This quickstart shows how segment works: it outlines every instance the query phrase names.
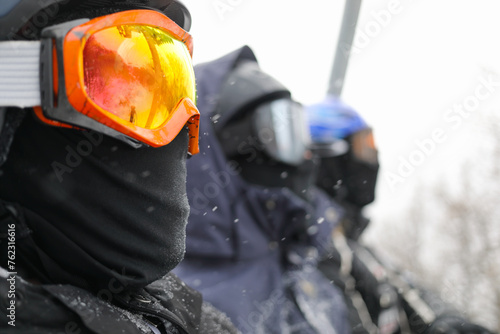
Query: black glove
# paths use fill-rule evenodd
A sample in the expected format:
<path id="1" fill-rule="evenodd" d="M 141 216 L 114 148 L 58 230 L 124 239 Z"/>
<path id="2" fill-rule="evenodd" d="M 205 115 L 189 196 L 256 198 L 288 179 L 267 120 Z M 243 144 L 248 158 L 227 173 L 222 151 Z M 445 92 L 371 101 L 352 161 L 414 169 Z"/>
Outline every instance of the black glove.
<path id="1" fill-rule="evenodd" d="M 494 333 L 484 327 L 474 324 L 463 318 L 458 316 L 445 315 L 437 318 L 431 325 L 426 332 L 426 334 L 457 334 L 466 333 L 487 334 Z"/>

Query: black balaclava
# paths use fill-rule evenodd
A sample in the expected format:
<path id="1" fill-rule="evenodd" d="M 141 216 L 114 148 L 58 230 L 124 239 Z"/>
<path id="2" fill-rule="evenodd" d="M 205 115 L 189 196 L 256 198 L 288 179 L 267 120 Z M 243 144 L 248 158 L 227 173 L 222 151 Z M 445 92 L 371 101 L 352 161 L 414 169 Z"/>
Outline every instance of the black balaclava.
<path id="1" fill-rule="evenodd" d="M 17 220 L 16 257 L 16 270 L 26 278 L 43 283 L 67 283 L 94 290 L 106 289 L 113 293 L 128 288 L 133 289 L 142 287 L 166 274 L 182 260 L 185 247 L 185 227 L 189 210 L 185 186 L 186 175 L 185 160 L 187 155 L 188 131 L 183 129 L 172 142 L 164 147 L 135 149 L 122 142 L 97 133 L 51 127 L 40 123 L 33 115 L 31 109 L 7 108 L 5 125 L 1 135 L 6 144 L 2 149 L 0 172 L 0 206 L 14 212 Z M 142 9 L 167 10 L 171 0 L 71 0 L 53 8 L 50 13 L 56 13 L 46 26 L 81 18 L 92 18 L 123 10 Z M 0 218 L 0 245 L 5 246 L 5 215 Z M 7 252 L 2 252 L 0 265 L 5 266 Z M 33 30 L 35 40 L 39 31 Z M 20 32 L 20 37 L 31 37 Z M 27 115 L 21 123 L 23 114 Z"/>
<path id="2" fill-rule="evenodd" d="M 357 159 L 350 151 L 339 156 L 325 157 L 321 158 L 321 166 L 319 170 L 317 185 L 328 193 L 332 197 L 340 201 L 345 201 L 357 206 L 362 207 L 374 201 L 375 197 L 375 189 L 379 167 L 378 163 L 370 163 Z"/>
<path id="3" fill-rule="evenodd" d="M 267 187 L 282 187 L 290 189 L 297 195 L 306 200 L 310 200 L 310 188 L 315 179 L 314 174 L 319 162 L 312 158 L 306 158 L 299 165 L 293 165 L 281 162 L 267 154 L 264 147 L 258 136 L 254 120 L 255 112 L 258 107 L 266 103 L 279 99 L 291 99 L 291 94 L 283 85 L 270 76 L 261 71 L 256 61 L 245 60 L 239 62 L 226 79 L 221 91 L 217 108 L 212 119 L 217 137 L 228 160 L 236 161 L 240 167 L 242 178 L 249 183 Z"/>
<path id="4" fill-rule="evenodd" d="M 345 213 L 342 222 L 344 233 L 350 239 L 357 240 L 369 224 L 369 220 L 362 214 L 362 208 L 375 200 L 375 191 L 379 166 L 377 151 L 370 147 L 366 147 L 362 150 L 365 154 L 359 154 L 360 149 L 354 151 L 354 136 L 359 135 L 366 131 L 371 132 L 371 130 L 362 130 L 345 138 L 349 146 L 349 150 L 345 153 L 340 155 L 324 156 L 321 159 L 316 185 L 325 191 L 333 198 L 343 206 Z M 362 147 L 358 143 L 358 149 Z"/>
<path id="5" fill-rule="evenodd" d="M 256 151 L 254 153 L 231 157 L 230 159 L 237 162 L 241 170 L 241 175 L 244 180 L 252 184 L 256 184 L 266 187 L 278 187 L 287 188 L 291 190 L 300 197 L 308 201 L 311 200 L 311 187 L 314 183 L 316 170 L 318 165 L 317 159 L 307 159 L 299 165 L 294 166 L 278 162 L 269 157 L 262 151 Z"/>
<path id="6" fill-rule="evenodd" d="M 309 200 L 310 194 L 310 188 L 315 180 L 315 174 L 319 160 L 313 158 L 306 159 L 298 165 L 292 165 L 280 162 L 269 156 L 264 150 L 263 146 L 253 128 L 252 115 L 253 117 L 253 109 L 238 111 L 243 117 L 228 121 L 224 126 L 219 128 L 216 133 L 223 149 L 228 159 L 237 162 L 241 169 L 240 174 L 244 180 L 250 183 L 268 187 L 284 187 L 290 189 L 297 195 L 304 199 Z"/>
<path id="7" fill-rule="evenodd" d="M 143 148 L 135 149 L 120 141 L 96 133 L 50 127 L 39 123 L 32 115 L 28 115 L 17 130 L 7 161 L 0 169 L 0 199 L 14 204 L 31 232 L 26 238 L 17 238 L 17 267 L 25 270 L 26 277 L 45 283 L 68 283 L 96 291 L 100 289 L 140 288 L 168 273 L 182 260 L 185 247 L 185 227 L 189 210 L 185 186 L 186 177 L 185 160 L 187 156 L 188 134 L 186 129 L 182 130 L 173 142 L 161 148 Z"/>

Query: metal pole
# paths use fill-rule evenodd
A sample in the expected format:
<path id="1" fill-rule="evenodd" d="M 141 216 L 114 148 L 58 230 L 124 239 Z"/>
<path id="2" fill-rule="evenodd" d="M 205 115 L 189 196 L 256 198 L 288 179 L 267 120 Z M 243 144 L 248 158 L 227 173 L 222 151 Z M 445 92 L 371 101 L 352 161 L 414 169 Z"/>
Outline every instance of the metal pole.
<path id="1" fill-rule="evenodd" d="M 338 97 L 341 95 L 352 46 L 356 29 L 360 9 L 362 0 L 346 0 L 340 33 L 337 45 L 336 53 L 334 59 L 328 90 L 328 94 Z"/>

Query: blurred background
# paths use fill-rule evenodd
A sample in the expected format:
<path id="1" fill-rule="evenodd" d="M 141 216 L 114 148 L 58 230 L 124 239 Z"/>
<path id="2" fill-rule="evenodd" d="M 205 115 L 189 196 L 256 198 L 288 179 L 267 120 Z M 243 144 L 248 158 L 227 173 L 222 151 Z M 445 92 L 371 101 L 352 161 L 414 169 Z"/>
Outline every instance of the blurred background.
<path id="1" fill-rule="evenodd" d="M 354 107 L 372 126 L 380 154 L 381 169 L 379 175 L 376 201 L 367 209 L 367 215 L 373 220 L 363 239 L 402 268 L 412 271 L 417 279 L 437 290 L 443 298 L 457 306 L 471 318 L 499 331 L 500 305 L 500 229 L 496 224 L 500 217 L 500 33 L 500 2 L 496 0 L 364 0 L 362 5 L 342 97 L 344 101 Z M 262 68 L 280 81 L 291 90 L 295 98 L 305 104 L 319 102 L 326 93 L 344 6 L 344 0 L 272 0 L 183 0 L 190 10 L 193 18 L 192 34 L 195 41 L 194 64 L 217 58 L 246 44 L 254 50 Z"/>

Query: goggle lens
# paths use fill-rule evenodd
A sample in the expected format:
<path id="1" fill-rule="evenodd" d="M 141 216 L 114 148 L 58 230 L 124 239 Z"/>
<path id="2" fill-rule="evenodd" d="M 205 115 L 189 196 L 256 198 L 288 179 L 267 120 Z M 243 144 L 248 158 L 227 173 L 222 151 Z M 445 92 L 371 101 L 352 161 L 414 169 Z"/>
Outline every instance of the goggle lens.
<path id="1" fill-rule="evenodd" d="M 196 97 L 195 79 L 189 52 L 185 44 L 161 29 L 143 25 L 122 25 L 101 30 L 91 35 L 87 41 L 83 53 L 85 90 L 92 101 L 103 109 L 139 127 L 147 129 L 156 129 L 165 123 L 171 116 L 172 111 L 181 99 L 187 97 L 194 101 Z"/>
<path id="2" fill-rule="evenodd" d="M 304 161 L 304 155 L 310 143 L 310 136 L 305 118 L 304 110 L 301 104 L 289 99 L 278 99 L 260 106 L 256 109 L 255 124 L 259 138 L 268 154 L 275 159 L 282 162 L 293 165 L 298 165 Z"/>

